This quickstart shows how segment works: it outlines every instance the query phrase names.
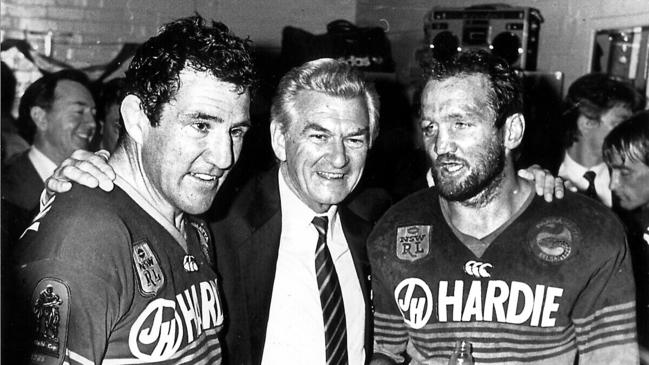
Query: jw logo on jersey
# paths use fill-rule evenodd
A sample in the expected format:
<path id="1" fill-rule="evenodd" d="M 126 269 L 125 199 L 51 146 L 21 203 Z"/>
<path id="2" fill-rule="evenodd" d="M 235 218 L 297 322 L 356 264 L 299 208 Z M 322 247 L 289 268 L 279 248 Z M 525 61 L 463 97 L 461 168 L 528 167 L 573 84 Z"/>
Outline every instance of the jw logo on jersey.
<path id="1" fill-rule="evenodd" d="M 402 260 L 413 261 L 426 257 L 428 255 L 430 247 L 430 239 L 431 225 L 414 225 L 416 226 L 397 227 L 396 244 L 396 254 L 398 258 Z"/>
<path id="2" fill-rule="evenodd" d="M 525 324 L 536 327 L 554 327 L 556 319 L 552 316 L 559 310 L 558 300 L 562 295 L 564 289 L 542 285 L 537 285 L 533 288 L 526 283 L 515 281 L 508 282 L 500 280 L 491 280 L 486 282 L 477 280 L 469 281 L 460 280 L 439 282 L 436 300 L 428 284 L 420 278 L 407 278 L 400 282 L 395 289 L 394 298 L 402 314 L 405 323 L 414 329 L 421 329 L 430 321 L 433 314 L 438 322 L 462 322 L 475 321 L 496 322 L 516 324 Z M 465 285 L 469 287 L 465 296 Z"/>
<path id="3" fill-rule="evenodd" d="M 194 342 L 205 330 L 222 325 L 224 320 L 222 308 L 219 300 L 216 280 L 212 280 L 193 285 L 181 293 L 176 295 L 175 300 L 160 298 L 153 300 L 142 312 L 132 325 L 129 335 L 129 349 L 133 355 L 144 362 L 157 362 L 171 359 L 186 339 L 186 343 Z"/>

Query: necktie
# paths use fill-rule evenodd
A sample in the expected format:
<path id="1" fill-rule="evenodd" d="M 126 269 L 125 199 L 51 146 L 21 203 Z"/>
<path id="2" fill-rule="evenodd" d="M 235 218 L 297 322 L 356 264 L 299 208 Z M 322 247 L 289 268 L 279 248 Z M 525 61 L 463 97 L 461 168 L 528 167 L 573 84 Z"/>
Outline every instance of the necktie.
<path id="1" fill-rule="evenodd" d="M 586 195 L 594 199 L 599 200 L 595 187 L 595 183 L 596 173 L 593 171 L 586 171 L 583 176 L 588 182 L 588 186 L 585 192 Z"/>
<path id="2" fill-rule="evenodd" d="M 328 223 L 328 218 L 325 216 L 315 216 L 312 222 L 319 234 L 316 250 L 315 259 L 315 266 L 317 279 L 320 295 L 320 299 L 323 312 L 323 319 L 324 323 L 327 365 L 348 364 L 347 351 L 346 323 L 343 298 L 338 278 L 332 258 L 326 243 L 326 235 Z"/>

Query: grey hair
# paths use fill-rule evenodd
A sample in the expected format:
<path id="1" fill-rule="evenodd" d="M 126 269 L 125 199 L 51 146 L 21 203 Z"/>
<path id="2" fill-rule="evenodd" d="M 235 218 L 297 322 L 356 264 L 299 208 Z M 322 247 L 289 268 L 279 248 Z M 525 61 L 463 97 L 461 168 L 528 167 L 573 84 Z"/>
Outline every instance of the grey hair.
<path id="1" fill-rule="evenodd" d="M 280 81 L 276 95 L 273 100 L 271 108 L 271 119 L 281 125 L 284 132 L 295 114 L 295 97 L 302 91 L 314 91 L 323 93 L 330 96 L 348 99 L 362 97 L 365 102 L 368 112 L 370 135 L 370 147 L 380 131 L 378 121 L 380 104 L 377 92 L 372 84 L 366 81 L 361 73 L 345 62 L 329 58 L 321 58 L 294 68 L 284 75 Z"/>

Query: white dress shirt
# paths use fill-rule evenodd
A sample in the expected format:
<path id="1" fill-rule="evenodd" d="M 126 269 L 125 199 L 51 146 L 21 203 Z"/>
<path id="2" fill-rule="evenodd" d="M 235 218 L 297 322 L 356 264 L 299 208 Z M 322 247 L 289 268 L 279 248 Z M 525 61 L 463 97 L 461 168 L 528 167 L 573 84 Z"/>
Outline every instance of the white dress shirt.
<path id="1" fill-rule="evenodd" d="M 42 181 L 44 181 L 52 175 L 57 166 L 53 161 L 52 161 L 44 154 L 34 146 L 32 145 L 28 153 L 28 157 L 31 162 L 34 166 Z"/>
<path id="2" fill-rule="evenodd" d="M 282 230 L 280 238 L 279 251 L 262 362 L 263 365 L 287 364 L 326 364 L 324 329 L 322 310 L 315 270 L 315 251 L 319 233 L 311 223 L 314 216 L 318 215 L 305 205 L 289 188 L 280 170 L 279 175 L 279 186 L 282 216 Z M 342 229 L 335 205 L 326 214 L 329 218 L 329 226 L 327 232 L 327 245 L 330 251 L 340 283 L 346 316 L 349 364 L 363 364 L 365 359 L 364 344 L 365 303 L 351 254 Z"/>
<path id="3" fill-rule="evenodd" d="M 596 173 L 595 184 L 596 191 L 599 198 L 606 206 L 611 207 L 612 205 L 612 194 L 609 188 L 610 176 L 607 165 L 603 162 L 590 168 L 585 167 L 575 161 L 566 153 L 563 161 L 559 169 L 558 175 L 564 179 L 571 181 L 580 191 L 585 191 L 587 188 L 589 183 L 587 179 L 583 176 L 585 172 L 592 171 Z"/>

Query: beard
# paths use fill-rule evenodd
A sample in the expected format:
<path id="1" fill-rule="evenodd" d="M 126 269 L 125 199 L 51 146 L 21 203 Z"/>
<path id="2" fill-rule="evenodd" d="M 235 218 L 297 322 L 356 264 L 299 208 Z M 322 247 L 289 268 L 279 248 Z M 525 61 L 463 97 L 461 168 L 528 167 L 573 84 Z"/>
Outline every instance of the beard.
<path id="1" fill-rule="evenodd" d="M 447 154 L 439 155 L 433 162 L 433 177 L 437 190 L 442 197 L 449 201 L 466 202 L 472 205 L 481 205 L 489 201 L 494 195 L 493 193 L 503 178 L 503 173 L 505 165 L 505 148 L 498 137 L 488 144 L 486 150 L 478 156 L 473 166 L 467 160 L 459 158 L 451 154 Z M 444 162 L 451 162 L 461 164 L 470 169 L 469 175 L 460 179 L 453 177 L 445 176 L 440 169 Z"/>

